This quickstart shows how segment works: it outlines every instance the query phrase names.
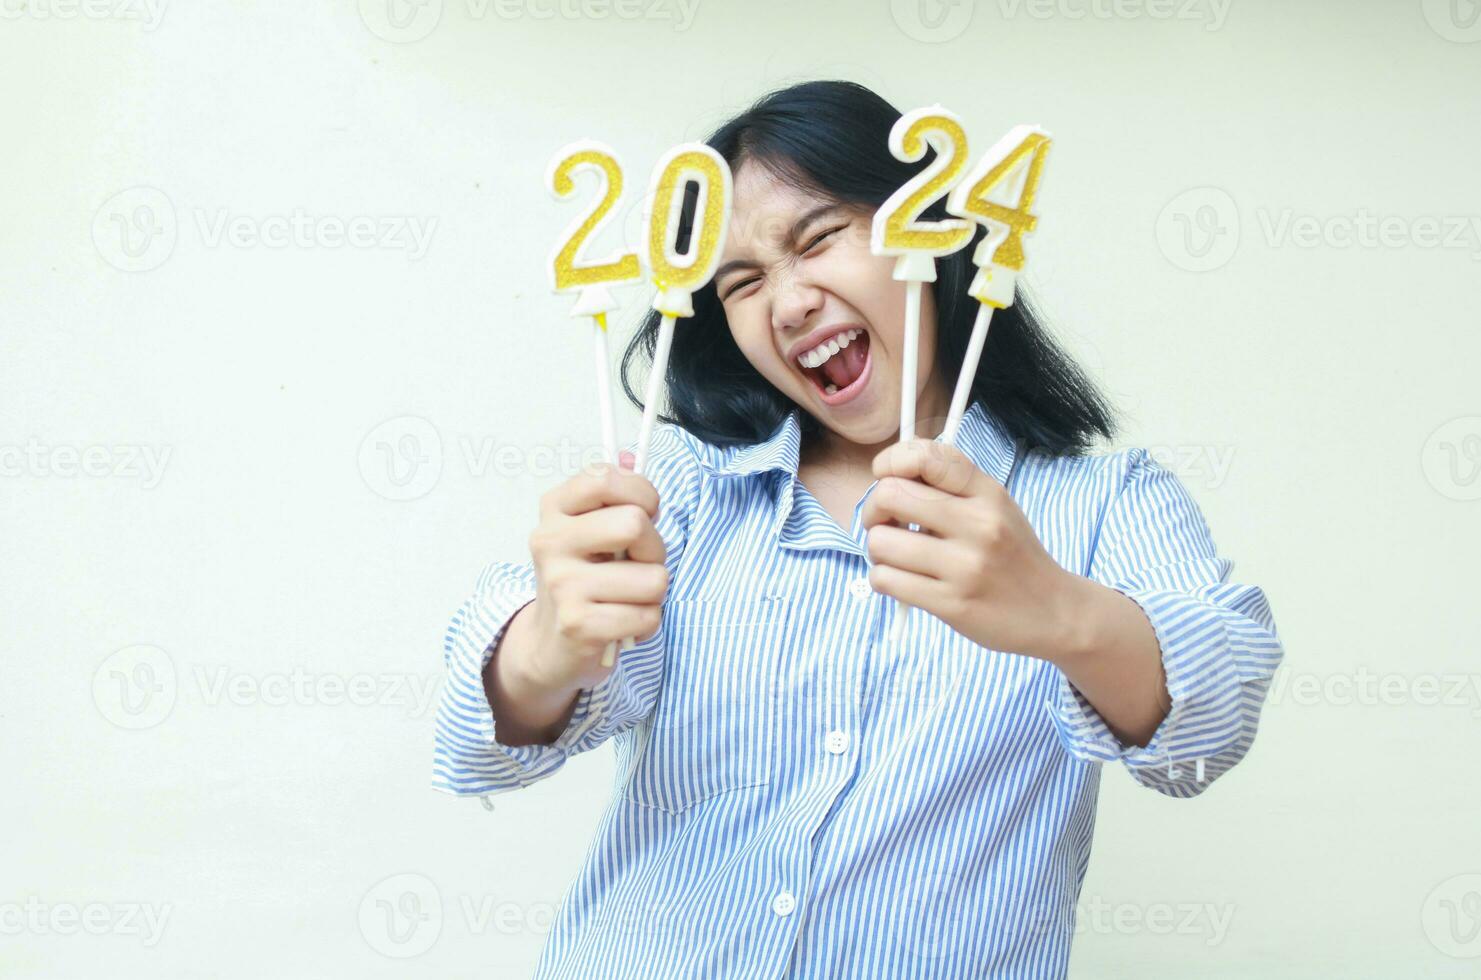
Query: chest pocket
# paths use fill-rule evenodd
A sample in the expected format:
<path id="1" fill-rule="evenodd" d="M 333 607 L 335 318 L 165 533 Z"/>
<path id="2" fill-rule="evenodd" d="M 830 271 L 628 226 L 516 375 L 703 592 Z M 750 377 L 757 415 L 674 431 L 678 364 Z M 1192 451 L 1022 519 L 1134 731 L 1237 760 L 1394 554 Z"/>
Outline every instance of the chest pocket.
<path id="1" fill-rule="evenodd" d="M 662 688 L 649 719 L 637 728 L 638 737 L 623 795 L 633 802 L 677 813 L 715 795 L 771 781 L 778 712 L 774 698 L 790 607 L 786 598 L 729 598 L 670 600 L 664 606 L 665 663 Z"/>

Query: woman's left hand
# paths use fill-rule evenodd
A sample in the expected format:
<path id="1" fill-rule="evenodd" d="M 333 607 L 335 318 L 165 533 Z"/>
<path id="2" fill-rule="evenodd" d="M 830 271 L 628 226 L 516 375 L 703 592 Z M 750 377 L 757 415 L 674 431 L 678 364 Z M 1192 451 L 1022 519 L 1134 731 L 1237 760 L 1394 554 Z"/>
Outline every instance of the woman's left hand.
<path id="1" fill-rule="evenodd" d="M 982 647 L 1058 661 L 1078 653 L 1084 618 L 1080 613 L 1091 582 L 1066 570 L 1048 554 L 1024 514 L 999 482 L 979 469 L 959 448 L 930 440 L 915 439 L 890 446 L 875 457 L 872 471 L 878 481 L 860 517 L 868 530 L 869 580 L 874 589 L 933 614 Z M 919 533 L 907 529 L 910 522 L 920 526 Z"/>

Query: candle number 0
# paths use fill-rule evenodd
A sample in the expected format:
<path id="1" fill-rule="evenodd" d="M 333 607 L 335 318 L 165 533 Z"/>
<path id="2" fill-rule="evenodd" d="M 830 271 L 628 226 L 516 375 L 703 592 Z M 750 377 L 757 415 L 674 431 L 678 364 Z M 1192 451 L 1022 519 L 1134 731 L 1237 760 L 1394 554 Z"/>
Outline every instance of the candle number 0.
<path id="1" fill-rule="evenodd" d="M 651 193 L 648 227 L 649 264 L 655 279 L 664 289 L 697 290 L 712 277 L 727 224 L 731 188 L 729 170 L 722 157 L 711 148 L 691 144 L 676 149 L 660 161 Z M 697 217 L 686 254 L 677 252 L 678 226 L 683 199 L 680 192 L 687 180 L 698 181 L 703 210 Z"/>

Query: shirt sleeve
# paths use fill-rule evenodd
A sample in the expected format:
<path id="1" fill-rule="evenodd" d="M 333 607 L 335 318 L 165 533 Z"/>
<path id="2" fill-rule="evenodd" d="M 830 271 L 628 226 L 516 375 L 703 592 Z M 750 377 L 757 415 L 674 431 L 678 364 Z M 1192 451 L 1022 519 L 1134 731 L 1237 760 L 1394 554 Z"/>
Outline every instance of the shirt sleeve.
<path id="1" fill-rule="evenodd" d="M 483 685 L 483 671 L 512 617 L 537 596 L 533 562 L 496 561 L 485 568 L 472 591 L 453 616 L 444 641 L 445 674 L 435 717 L 432 788 L 455 795 L 487 795 L 514 790 L 554 774 L 570 755 L 595 748 L 611 737 L 635 725 L 651 712 L 661 683 L 664 645 L 663 628 L 617 656 L 615 667 L 596 687 L 582 690 L 566 728 L 551 745 L 503 745 Z M 660 503 L 656 528 L 664 542 L 671 586 L 681 559 L 691 510 L 698 490 L 698 459 L 676 427 L 666 424 L 655 428 L 646 474 L 659 493 Z"/>
<path id="2" fill-rule="evenodd" d="M 1086 698 L 1060 673 L 1050 712 L 1062 743 L 1071 754 L 1084 761 L 1121 761 L 1139 784 L 1176 798 L 1196 795 L 1243 758 L 1252 745 L 1271 678 L 1283 655 L 1270 607 L 1261 588 L 1230 581 L 1233 562 L 1219 556 L 1201 511 L 1179 479 L 1140 449 L 1130 450 L 1126 480 L 1103 517 L 1088 576 L 1124 594 L 1137 603 L 1150 621 L 1159 643 L 1172 707 L 1145 747 L 1123 745 Z"/>

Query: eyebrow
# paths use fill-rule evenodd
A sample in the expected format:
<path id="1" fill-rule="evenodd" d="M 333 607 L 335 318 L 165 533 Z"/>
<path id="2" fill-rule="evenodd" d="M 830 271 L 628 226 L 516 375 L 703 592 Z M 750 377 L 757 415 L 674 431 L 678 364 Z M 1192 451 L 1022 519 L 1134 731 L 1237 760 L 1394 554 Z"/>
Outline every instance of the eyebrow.
<path id="1" fill-rule="evenodd" d="M 827 203 L 806 211 L 788 229 L 787 240 L 794 244 L 809 225 L 831 212 L 843 209 L 843 205 L 838 203 Z M 712 282 L 718 284 L 722 277 L 739 269 L 760 267 L 758 262 L 748 259 L 738 259 L 722 264 L 712 278 Z"/>

